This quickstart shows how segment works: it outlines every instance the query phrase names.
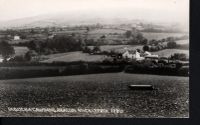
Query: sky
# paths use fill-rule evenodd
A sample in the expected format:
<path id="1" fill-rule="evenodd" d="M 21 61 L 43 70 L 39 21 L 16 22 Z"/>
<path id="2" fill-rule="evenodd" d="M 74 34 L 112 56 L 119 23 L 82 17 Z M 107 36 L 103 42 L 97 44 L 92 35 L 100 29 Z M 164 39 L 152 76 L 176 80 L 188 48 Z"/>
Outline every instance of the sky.
<path id="1" fill-rule="evenodd" d="M 4 21 L 9 20 L 35 16 L 46 14 L 65 13 L 72 13 L 76 15 L 86 13 L 92 16 L 97 15 L 107 18 L 112 18 L 119 17 L 131 19 L 157 20 L 158 21 L 179 22 L 188 23 L 189 19 L 189 0 L 0 0 L 0 21 Z"/>

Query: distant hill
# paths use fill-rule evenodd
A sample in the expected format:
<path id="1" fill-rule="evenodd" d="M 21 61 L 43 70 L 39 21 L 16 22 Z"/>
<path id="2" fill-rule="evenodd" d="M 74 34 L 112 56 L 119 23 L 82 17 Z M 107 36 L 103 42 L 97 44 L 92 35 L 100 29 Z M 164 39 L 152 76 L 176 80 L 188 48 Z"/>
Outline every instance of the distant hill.
<path id="1" fill-rule="evenodd" d="M 134 20 L 119 18 L 110 18 L 94 16 L 84 15 L 85 14 L 79 15 L 67 14 L 61 13 L 61 14 L 43 15 L 32 17 L 30 17 L 18 19 L 8 21 L 0 22 L 0 28 L 24 28 L 39 27 L 56 26 L 60 26 L 77 25 L 81 25 L 86 24 L 84 25 L 91 24 L 98 24 L 96 23 L 105 24 L 110 24 L 135 23 L 140 21 L 138 20 Z"/>
<path id="2" fill-rule="evenodd" d="M 164 29 L 173 28 L 171 29 L 178 27 L 182 29 L 183 27 L 179 24 L 174 24 L 163 22 L 153 22 L 145 20 L 141 20 L 128 18 L 116 17 L 105 16 L 104 14 L 92 13 L 81 13 L 80 11 L 80 14 L 67 12 L 67 13 L 61 12 L 63 13 L 58 13 L 41 15 L 32 17 L 23 18 L 12 20 L 1 22 L 0 23 L 0 29 L 15 28 L 25 28 L 44 27 L 50 27 L 57 26 L 61 27 L 64 26 L 83 25 L 90 25 L 99 23 L 100 24 L 110 24 L 114 25 L 121 24 L 130 24 L 133 26 L 135 26 L 139 24 L 143 28 L 148 28 L 150 24 L 151 25 L 155 27 L 155 26 L 164 27 Z M 188 31 L 188 29 L 187 27 L 182 30 L 184 30 Z"/>

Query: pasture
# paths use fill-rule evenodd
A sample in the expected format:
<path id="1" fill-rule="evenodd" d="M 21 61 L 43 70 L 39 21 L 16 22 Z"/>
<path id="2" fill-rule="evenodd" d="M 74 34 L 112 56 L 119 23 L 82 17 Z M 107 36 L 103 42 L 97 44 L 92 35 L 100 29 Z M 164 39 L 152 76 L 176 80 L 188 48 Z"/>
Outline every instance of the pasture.
<path id="1" fill-rule="evenodd" d="M 180 45 L 185 44 L 189 44 L 189 39 L 185 40 L 179 40 L 175 42 L 178 44 L 182 44 Z"/>
<path id="2" fill-rule="evenodd" d="M 124 52 L 125 51 L 125 47 L 126 48 L 131 50 L 140 49 L 142 50 L 143 46 L 141 45 L 104 45 L 100 46 L 101 51 L 109 51 L 107 52 L 111 51 L 120 52 Z M 94 46 L 90 46 L 88 47 L 92 49 L 93 47 Z"/>
<path id="3" fill-rule="evenodd" d="M 154 33 L 146 32 L 142 32 L 143 36 L 149 40 L 155 39 L 156 40 L 165 39 L 163 38 L 172 37 L 180 37 L 184 35 L 188 35 L 187 34 L 179 33 Z"/>
<path id="4" fill-rule="evenodd" d="M 107 73 L 105 74 L 79 75 L 75 76 L 64 76 L 56 77 L 38 78 L 24 79 L 4 80 L 0 80 L 0 97 L 1 101 L 0 110 L 0 116 L 58 116 L 67 117 L 71 116 L 86 117 L 133 117 L 147 118 L 178 117 L 189 117 L 189 78 L 187 77 L 164 76 L 150 75 L 146 75 L 118 73 Z M 108 109 L 115 108 L 119 109 L 123 111 L 123 113 L 96 113 L 66 112 L 14 112 L 8 111 L 8 107 L 39 108 L 71 108 L 76 109 L 80 108 L 85 109 Z M 130 90 L 127 86 L 133 84 L 131 85 L 146 84 L 153 85 L 157 90 L 149 91 Z"/>
<path id="5" fill-rule="evenodd" d="M 79 51 L 75 52 L 71 52 L 63 53 L 59 54 L 61 55 L 57 54 L 53 54 L 42 57 L 47 59 L 40 62 L 44 62 L 49 63 L 58 61 L 61 62 L 70 62 L 79 61 L 94 62 L 103 61 L 105 57 L 104 55 L 91 55 L 87 53 L 83 53 Z"/>
<path id="6" fill-rule="evenodd" d="M 187 58 L 189 58 L 189 50 L 173 49 L 165 49 L 160 51 L 154 52 L 151 53 L 154 54 L 158 55 L 162 57 L 168 57 L 174 54 L 175 53 L 182 53 L 186 54 Z"/>
<path id="7" fill-rule="evenodd" d="M 14 46 L 15 54 L 16 56 L 25 55 L 27 51 L 28 53 L 29 49 L 26 47 L 22 47 Z"/>
<path id="8" fill-rule="evenodd" d="M 88 32 L 89 36 L 91 34 L 123 34 L 127 31 L 125 30 L 114 28 L 103 28 L 101 29 L 95 29 Z"/>

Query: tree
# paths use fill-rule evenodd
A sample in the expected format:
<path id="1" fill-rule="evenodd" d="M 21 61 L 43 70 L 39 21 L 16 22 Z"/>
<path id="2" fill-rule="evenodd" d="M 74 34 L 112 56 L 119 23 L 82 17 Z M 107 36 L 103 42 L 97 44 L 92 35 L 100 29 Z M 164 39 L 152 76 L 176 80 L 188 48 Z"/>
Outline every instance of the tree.
<path id="1" fill-rule="evenodd" d="M 22 39 L 26 39 L 27 38 L 26 34 L 20 34 L 20 38 Z"/>
<path id="2" fill-rule="evenodd" d="M 106 37 L 107 36 L 103 35 L 99 38 L 101 39 L 105 39 Z"/>
<path id="3" fill-rule="evenodd" d="M 86 31 L 87 33 L 91 30 L 90 29 L 89 27 L 86 27 Z"/>
<path id="4" fill-rule="evenodd" d="M 32 50 L 28 51 L 25 55 L 25 58 L 27 61 L 31 61 L 32 57 L 34 57 L 38 55 L 34 50 Z"/>
<path id="5" fill-rule="evenodd" d="M 177 47 L 177 46 L 176 42 L 172 41 L 171 41 L 167 43 L 167 47 L 169 48 L 173 48 Z"/>
<path id="6" fill-rule="evenodd" d="M 143 34 L 139 32 L 137 32 L 136 35 L 137 40 L 140 42 L 144 39 Z"/>
<path id="7" fill-rule="evenodd" d="M 182 53 L 174 53 L 174 55 L 171 55 L 171 59 L 176 60 L 183 60 L 183 61 L 187 60 L 187 58 L 186 54 Z"/>
<path id="8" fill-rule="evenodd" d="M 100 48 L 100 46 L 96 46 L 93 48 L 93 52 L 96 52 L 101 51 Z"/>
<path id="9" fill-rule="evenodd" d="M 135 49 L 137 50 L 137 52 L 141 53 L 143 51 L 139 49 L 139 48 Z"/>
<path id="10" fill-rule="evenodd" d="M 23 55 L 20 55 L 16 56 L 8 61 L 12 62 L 22 62 L 26 61 Z"/>
<path id="11" fill-rule="evenodd" d="M 143 51 L 149 51 L 150 49 L 151 48 L 147 45 L 144 45 L 143 47 Z"/>
<path id="12" fill-rule="evenodd" d="M 7 62 L 7 59 L 11 57 L 11 56 L 15 54 L 15 50 L 14 50 L 13 46 L 11 46 L 8 42 L 4 41 L 0 42 L 0 53 L 4 59 L 5 62 Z"/>
<path id="13" fill-rule="evenodd" d="M 128 38 L 130 38 L 132 34 L 132 31 L 129 30 L 125 32 L 125 36 Z"/>
<path id="14" fill-rule="evenodd" d="M 148 44 L 148 41 L 145 37 L 141 42 L 141 44 L 145 45 Z"/>
<path id="15" fill-rule="evenodd" d="M 82 49 L 83 53 L 90 53 L 91 51 L 92 50 L 88 47 L 87 46 L 83 47 L 83 51 Z"/>
<path id="16" fill-rule="evenodd" d="M 174 42 L 175 40 L 175 38 L 173 37 L 170 37 L 166 38 L 166 41 L 170 42 Z"/>

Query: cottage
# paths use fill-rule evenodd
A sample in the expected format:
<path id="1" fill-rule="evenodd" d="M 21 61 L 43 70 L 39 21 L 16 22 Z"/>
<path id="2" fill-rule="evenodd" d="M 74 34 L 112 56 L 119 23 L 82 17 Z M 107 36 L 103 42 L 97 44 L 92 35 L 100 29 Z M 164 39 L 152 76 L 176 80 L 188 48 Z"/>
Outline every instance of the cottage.
<path id="1" fill-rule="evenodd" d="M 126 59 L 131 59 L 140 60 L 144 60 L 144 57 L 141 57 L 139 52 L 137 50 L 133 51 L 131 51 L 127 49 L 122 55 L 123 58 Z"/>

